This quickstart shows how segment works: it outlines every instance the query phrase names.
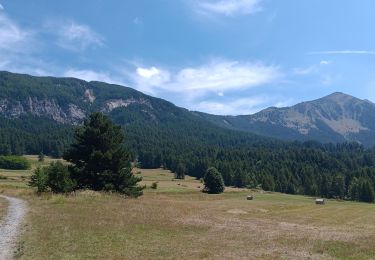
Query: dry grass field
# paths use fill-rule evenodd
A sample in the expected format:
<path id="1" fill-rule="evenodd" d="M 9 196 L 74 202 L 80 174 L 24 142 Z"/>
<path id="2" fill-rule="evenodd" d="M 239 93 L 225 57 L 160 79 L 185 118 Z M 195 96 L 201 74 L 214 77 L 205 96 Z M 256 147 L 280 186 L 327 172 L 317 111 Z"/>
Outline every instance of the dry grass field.
<path id="1" fill-rule="evenodd" d="M 46 194 L 38 198 L 29 188 L 22 188 L 29 172 L 24 172 L 24 179 L 21 172 L 0 172 L 0 174 L 19 178 L 10 185 L 6 180 L 0 180 L 0 192 L 10 195 L 21 197 L 28 201 L 29 209 L 23 234 L 20 239 L 17 257 L 21 259 L 247 259 L 251 258 L 272 259 L 375 259 L 375 204 L 369 204 L 329 200 L 326 205 L 315 205 L 313 198 L 272 193 L 251 192 L 246 190 L 229 189 L 222 195 L 210 195 L 199 192 L 203 185 L 199 181 L 189 178 L 182 180 L 175 180 L 170 172 L 162 170 L 140 170 L 147 188 L 144 195 L 137 199 L 127 199 L 115 194 L 108 194 L 85 191 L 67 196 Z M 245 196 L 250 193 L 256 197 L 253 201 L 247 201 Z M 153 182 L 158 182 L 158 189 L 149 188 Z"/>

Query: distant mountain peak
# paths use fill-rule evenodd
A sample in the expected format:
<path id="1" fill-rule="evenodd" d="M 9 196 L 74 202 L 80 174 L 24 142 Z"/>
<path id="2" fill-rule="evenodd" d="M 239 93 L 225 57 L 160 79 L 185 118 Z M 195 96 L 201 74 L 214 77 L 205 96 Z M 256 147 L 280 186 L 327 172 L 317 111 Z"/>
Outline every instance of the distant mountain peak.
<path id="1" fill-rule="evenodd" d="M 360 99 L 341 92 L 334 92 L 334 93 L 312 101 L 303 102 L 290 107 L 276 108 L 270 107 L 252 115 L 233 117 L 232 118 L 224 117 L 227 123 L 223 124 L 221 119 L 209 117 L 210 121 L 222 126 L 234 129 L 253 132 L 258 134 L 291 140 L 314 140 L 324 142 L 333 142 L 356 141 L 368 146 L 375 145 L 375 104 L 367 100 Z"/>
<path id="2" fill-rule="evenodd" d="M 335 92 L 333 93 L 328 95 L 317 100 L 325 100 L 336 101 L 353 100 L 359 100 L 359 99 L 352 96 L 348 94 L 346 94 L 342 92 Z"/>

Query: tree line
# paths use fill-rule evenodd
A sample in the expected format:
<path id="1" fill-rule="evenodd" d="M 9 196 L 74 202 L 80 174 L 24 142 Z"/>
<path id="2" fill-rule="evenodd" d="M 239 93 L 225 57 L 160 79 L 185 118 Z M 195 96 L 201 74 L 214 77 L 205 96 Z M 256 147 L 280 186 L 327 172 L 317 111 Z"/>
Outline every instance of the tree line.
<path id="1" fill-rule="evenodd" d="M 115 110 L 110 116 L 115 123 L 121 124 L 125 135 L 123 144 L 130 152 L 130 159 L 138 162 L 142 168 L 153 168 L 162 167 L 170 170 L 183 179 L 183 175 L 190 175 L 199 179 L 203 178 L 208 168 L 215 167 L 221 174 L 226 186 L 261 188 L 265 190 L 294 194 L 298 194 L 363 201 L 374 201 L 375 173 L 375 149 L 366 149 L 358 143 L 322 144 L 315 142 L 286 142 L 235 131 L 225 130 L 197 120 L 191 117 L 181 123 L 178 115 L 157 121 L 145 121 L 139 117 L 133 118 L 126 117 L 119 110 Z M 18 154 L 31 153 L 36 154 L 42 153 L 60 157 L 69 147 L 73 140 L 73 130 L 71 126 L 55 124 L 49 125 L 47 120 L 36 118 L 28 118 L 33 125 L 32 132 L 34 139 L 29 136 L 30 129 L 18 125 L 22 121 L 12 120 L 2 120 L 0 124 L 7 125 L 0 132 L 1 143 L 0 154 Z M 39 124 L 35 124 L 34 120 L 40 120 Z"/>

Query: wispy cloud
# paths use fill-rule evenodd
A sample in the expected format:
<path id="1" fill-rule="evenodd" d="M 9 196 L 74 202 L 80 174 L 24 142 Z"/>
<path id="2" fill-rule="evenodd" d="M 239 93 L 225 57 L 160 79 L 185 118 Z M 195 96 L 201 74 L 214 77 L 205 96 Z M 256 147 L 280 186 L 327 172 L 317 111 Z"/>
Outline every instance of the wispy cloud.
<path id="1" fill-rule="evenodd" d="M 2 11 L 0 11 L 0 49 L 16 52 L 20 52 L 24 51 L 24 47 L 26 47 L 26 43 L 31 41 L 31 33 L 25 30 L 20 27 Z"/>
<path id="2" fill-rule="evenodd" d="M 321 51 L 311 52 L 308 54 L 313 55 L 320 55 L 324 54 L 329 55 L 348 55 L 352 54 L 363 55 L 375 55 L 375 51 L 365 50 L 335 50 L 331 51 Z"/>
<path id="3" fill-rule="evenodd" d="M 327 66 L 327 65 L 331 64 L 331 61 L 327 60 L 322 60 L 318 63 L 320 64 L 315 64 L 308 67 L 303 68 L 299 67 L 294 68 L 292 72 L 296 75 L 302 75 L 300 76 L 315 74 L 320 72 L 323 66 Z"/>
<path id="4" fill-rule="evenodd" d="M 249 97 L 220 102 L 216 101 L 202 101 L 195 105 L 196 111 L 202 111 L 207 113 L 225 115 L 252 114 L 258 111 L 265 106 L 269 100 L 267 97 L 261 96 L 252 96 L 254 97 Z"/>
<path id="5" fill-rule="evenodd" d="M 227 115 L 243 115 L 252 114 L 270 106 L 282 107 L 287 106 L 292 104 L 293 100 L 273 96 L 263 95 L 256 95 L 247 97 L 234 99 L 230 100 L 216 101 L 202 101 L 195 105 L 196 110 L 214 114 Z"/>
<path id="6" fill-rule="evenodd" d="M 0 11 L 3 10 L 4 10 L 4 8 L 2 4 L 0 4 Z"/>
<path id="7" fill-rule="evenodd" d="M 152 93 L 158 90 L 187 93 L 191 95 L 202 94 L 209 92 L 215 93 L 252 88 L 260 85 L 270 83 L 280 78 L 281 74 L 278 67 L 264 65 L 260 63 L 252 63 L 235 61 L 221 60 L 216 60 L 197 67 L 184 68 L 174 73 L 165 69 L 154 67 L 147 68 L 137 67 L 133 80 L 137 88 L 141 90 L 147 90 Z"/>
<path id="8" fill-rule="evenodd" d="M 87 25 L 77 23 L 73 21 L 55 22 L 57 21 L 50 21 L 45 25 L 49 30 L 57 36 L 57 45 L 65 49 L 76 52 L 85 50 L 89 48 L 101 47 L 104 43 L 104 38 Z"/>
<path id="9" fill-rule="evenodd" d="M 195 1 L 196 12 L 203 14 L 209 14 L 229 16 L 246 15 L 252 14 L 258 12 L 262 10 L 262 8 L 260 4 L 263 0 L 205 0 Z"/>
<path id="10" fill-rule="evenodd" d="M 133 20 L 133 24 L 136 25 L 142 25 L 143 23 L 143 22 L 142 18 L 138 17 L 135 17 Z"/>

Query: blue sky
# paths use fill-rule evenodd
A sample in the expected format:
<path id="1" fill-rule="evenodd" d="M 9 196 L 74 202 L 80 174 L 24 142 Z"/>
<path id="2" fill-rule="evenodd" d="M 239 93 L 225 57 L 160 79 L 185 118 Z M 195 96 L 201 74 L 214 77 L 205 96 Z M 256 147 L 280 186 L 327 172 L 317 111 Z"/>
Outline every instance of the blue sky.
<path id="1" fill-rule="evenodd" d="M 179 106 L 215 114 L 250 114 L 270 106 L 288 106 L 302 101 L 311 100 L 338 91 L 344 92 L 365 99 L 375 101 L 375 2 L 371 0 L 227 0 L 79 0 L 50 1 L 46 0 L 0 0 L 0 70 L 40 75 L 65 76 L 120 84 L 135 88 L 145 93 L 168 100 Z"/>

